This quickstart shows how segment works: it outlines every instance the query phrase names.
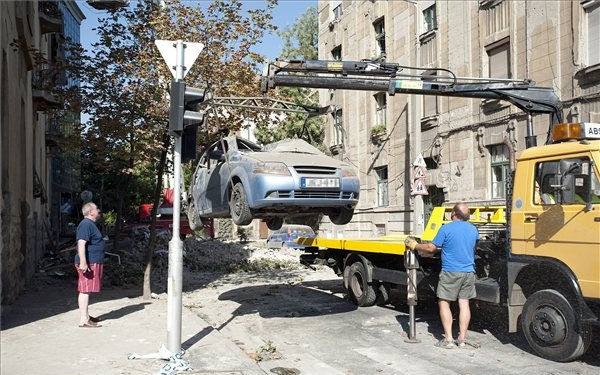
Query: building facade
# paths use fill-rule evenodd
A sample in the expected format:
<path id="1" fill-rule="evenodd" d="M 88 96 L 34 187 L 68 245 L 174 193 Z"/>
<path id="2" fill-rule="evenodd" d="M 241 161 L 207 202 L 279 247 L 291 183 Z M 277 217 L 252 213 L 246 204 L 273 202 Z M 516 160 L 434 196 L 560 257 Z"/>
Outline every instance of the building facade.
<path id="1" fill-rule="evenodd" d="M 334 109 L 326 124 L 326 142 L 334 154 L 356 166 L 361 179 L 361 197 L 352 222 L 339 228 L 324 221 L 321 235 L 328 237 L 359 237 L 419 231 L 427 220 L 432 207 L 464 201 L 471 205 L 504 205 L 506 201 L 506 182 L 511 160 L 526 148 L 525 138 L 528 127 L 537 137 L 538 146 L 546 142 L 551 118 L 547 115 L 534 115 L 528 124 L 528 115 L 511 104 L 500 101 L 438 96 L 409 95 L 337 90 L 320 90 L 320 102 Z M 365 59 L 398 64 L 404 67 L 401 72 L 432 77 L 441 76 L 524 80 L 532 79 L 538 87 L 552 87 L 561 100 L 566 121 L 600 122 L 600 0 L 566 2 L 486 0 L 474 1 L 319 1 L 319 59 L 353 61 Z"/>
<path id="2" fill-rule="evenodd" d="M 48 244 L 54 242 L 52 214 L 55 205 L 53 188 L 57 180 L 53 167 L 57 159 L 70 159 L 57 148 L 57 137 L 61 136 L 78 121 L 78 115 L 74 114 L 68 118 L 56 118 L 51 115 L 53 109 L 61 105 L 51 91 L 55 86 L 67 84 L 63 73 L 53 68 L 53 63 L 65 56 L 62 47 L 66 36 L 78 38 L 79 26 L 84 17 L 76 2 L 32 1 L 2 1 L 0 5 L 0 37 L 2 52 L 0 63 L 0 155 L 2 196 L 0 202 L 1 281 L 2 303 L 12 303 L 38 268 L 38 263 L 47 250 Z M 77 172 L 71 170 L 68 189 L 79 190 Z M 74 165 L 71 159 L 69 169 Z"/>

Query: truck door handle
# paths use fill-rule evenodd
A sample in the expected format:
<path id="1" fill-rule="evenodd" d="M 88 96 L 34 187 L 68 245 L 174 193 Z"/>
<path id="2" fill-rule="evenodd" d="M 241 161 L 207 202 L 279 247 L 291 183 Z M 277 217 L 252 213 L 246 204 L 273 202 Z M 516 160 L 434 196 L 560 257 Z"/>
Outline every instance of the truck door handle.
<path id="1" fill-rule="evenodd" d="M 532 223 L 537 221 L 538 220 L 538 216 L 536 215 L 526 215 L 524 218 L 524 222 L 527 223 Z"/>

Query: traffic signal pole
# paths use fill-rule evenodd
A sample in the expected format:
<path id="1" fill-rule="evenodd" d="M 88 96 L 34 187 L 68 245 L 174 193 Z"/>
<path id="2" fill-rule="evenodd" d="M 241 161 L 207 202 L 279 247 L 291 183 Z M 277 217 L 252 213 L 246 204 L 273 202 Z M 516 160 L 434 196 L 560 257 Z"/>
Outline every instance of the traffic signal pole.
<path id="1" fill-rule="evenodd" d="M 181 203 L 181 173 L 182 151 L 182 136 L 184 125 L 185 86 L 182 81 L 204 46 L 200 43 L 184 43 L 181 39 L 175 42 L 166 40 L 156 40 L 155 43 L 173 75 L 174 79 L 171 85 L 171 89 L 169 125 L 170 134 L 174 137 L 173 165 L 174 184 L 172 238 L 169 243 L 168 270 L 167 342 L 167 349 L 173 353 L 181 352 L 182 302 L 183 256 L 183 243 L 180 237 Z M 175 46 L 175 53 L 172 52 Z"/>
<path id="2" fill-rule="evenodd" d="M 182 139 L 181 134 L 175 132 L 174 137 L 174 192 L 173 213 L 172 238 L 169 243 L 168 262 L 168 296 L 167 319 L 167 348 L 173 353 L 178 353 L 181 349 L 182 305 L 183 252 L 183 244 L 180 237 L 181 177 L 181 161 Z M 175 81 L 182 81 L 184 77 L 184 46 L 182 40 L 176 41 L 176 50 Z"/>

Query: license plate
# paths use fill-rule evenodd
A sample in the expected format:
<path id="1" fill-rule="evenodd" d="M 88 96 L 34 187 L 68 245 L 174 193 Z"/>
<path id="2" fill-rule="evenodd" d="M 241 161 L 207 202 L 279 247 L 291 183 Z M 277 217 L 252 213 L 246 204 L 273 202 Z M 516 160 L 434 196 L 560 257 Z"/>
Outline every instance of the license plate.
<path id="1" fill-rule="evenodd" d="M 339 178 L 301 178 L 301 184 L 302 188 L 339 188 Z"/>

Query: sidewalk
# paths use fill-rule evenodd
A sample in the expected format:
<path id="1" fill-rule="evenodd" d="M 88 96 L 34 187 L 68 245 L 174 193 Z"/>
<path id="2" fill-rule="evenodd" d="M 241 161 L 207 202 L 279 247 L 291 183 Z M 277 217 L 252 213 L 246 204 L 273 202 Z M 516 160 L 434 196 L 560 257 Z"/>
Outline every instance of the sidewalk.
<path id="1" fill-rule="evenodd" d="M 162 368 L 168 361 L 154 358 L 128 359 L 134 353 L 141 356 L 158 353 L 161 346 L 167 344 L 167 293 L 149 301 L 141 299 L 141 288 L 127 290 L 111 288 L 91 297 L 90 313 L 103 319 L 100 328 L 78 328 L 77 292 L 75 284 L 63 279 L 56 279 L 46 276 L 37 279 L 32 288 L 21 296 L 15 304 L 2 306 L 1 359 L 1 373 L 6 375 L 21 374 L 84 374 L 88 375 L 141 374 L 159 374 Z M 264 371 L 237 346 L 189 309 L 182 307 L 182 338 L 183 360 L 188 361 L 192 371 L 182 371 L 177 373 L 192 374 L 222 374 L 265 375 Z"/>

